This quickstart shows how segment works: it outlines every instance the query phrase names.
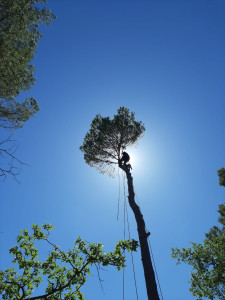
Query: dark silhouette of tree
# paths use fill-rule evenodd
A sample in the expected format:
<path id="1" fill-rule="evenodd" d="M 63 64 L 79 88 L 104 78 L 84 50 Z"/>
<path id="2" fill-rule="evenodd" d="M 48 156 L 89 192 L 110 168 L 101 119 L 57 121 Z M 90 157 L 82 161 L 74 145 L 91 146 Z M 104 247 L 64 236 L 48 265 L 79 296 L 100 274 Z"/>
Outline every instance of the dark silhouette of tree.
<path id="1" fill-rule="evenodd" d="M 127 178 L 129 197 L 128 195 L 129 204 L 134 214 L 137 224 L 137 228 L 139 237 L 141 252 L 143 266 L 145 279 L 148 298 L 150 300 L 159 300 L 158 292 L 148 244 L 148 240 L 149 233 L 146 231 L 144 219 L 139 207 L 135 201 L 135 195 L 133 185 L 133 179 L 131 175 L 129 164 L 123 164 L 121 157 L 123 150 L 137 142 L 142 136 L 145 130 L 144 125 L 140 122 L 135 121 L 135 114 L 124 107 L 120 107 L 117 114 L 112 120 L 108 117 L 103 118 L 101 115 L 97 115 L 92 122 L 90 130 L 85 136 L 83 145 L 79 148 L 84 152 L 84 158 L 87 164 L 98 169 L 102 173 L 107 173 L 111 176 L 114 174 L 115 166 L 119 166 L 125 173 Z"/>
<path id="2" fill-rule="evenodd" d="M 103 118 L 99 113 L 92 121 L 90 131 L 86 134 L 83 145 L 79 148 L 84 152 L 84 158 L 87 164 L 88 164 L 92 167 L 96 167 L 101 173 L 108 173 L 109 175 L 113 175 L 116 165 L 118 165 L 121 156 L 122 150 L 136 143 L 139 138 L 141 137 L 145 130 L 144 125 L 140 122 L 135 121 L 135 115 L 127 109 L 123 107 L 118 109 L 118 114 L 114 116 L 112 120 L 108 117 Z"/>

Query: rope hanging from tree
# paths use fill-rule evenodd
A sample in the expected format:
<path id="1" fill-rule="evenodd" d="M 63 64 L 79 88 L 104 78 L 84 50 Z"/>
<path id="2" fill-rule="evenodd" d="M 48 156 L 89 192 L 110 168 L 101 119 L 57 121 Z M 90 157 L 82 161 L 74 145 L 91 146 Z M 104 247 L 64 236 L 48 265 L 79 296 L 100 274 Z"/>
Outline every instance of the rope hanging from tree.
<path id="1" fill-rule="evenodd" d="M 130 229 L 128 213 L 126 197 L 125 184 L 125 175 L 124 173 L 122 177 L 123 183 L 123 190 L 124 206 L 123 225 L 123 235 L 124 241 L 126 238 L 126 223 L 127 221 L 128 238 L 131 239 Z M 135 286 L 136 296 L 137 300 L 139 299 L 138 296 L 138 291 L 136 278 L 135 267 L 134 262 L 133 253 L 131 250 L 131 257 L 133 274 Z M 123 268 L 123 300 L 125 300 L 125 268 Z M 118 168 L 119 186 L 119 193 L 118 202 L 118 206 L 117 219 L 119 215 L 120 191 L 120 173 Z"/>
<path id="2" fill-rule="evenodd" d="M 125 189 L 123 190 L 124 194 L 124 213 L 123 220 L 124 224 L 123 222 L 124 237 L 123 235 L 124 241 L 126 238 L 126 228 L 125 224 L 126 226 L 125 219 L 125 205 L 126 201 L 125 196 Z M 125 266 L 123 269 L 123 300 L 125 300 Z M 125 186 L 125 182 L 124 175 L 123 176 L 123 187 Z M 125 254 L 125 249 L 124 251 L 124 256 Z"/>
<path id="3" fill-rule="evenodd" d="M 117 222 L 119 217 L 120 203 L 120 176 L 119 165 L 118 168 L 118 181 L 119 185 L 118 200 L 117 215 Z"/>
<path id="4" fill-rule="evenodd" d="M 155 262 L 152 249 L 150 242 L 150 238 L 148 236 L 148 242 L 151 255 L 154 267 L 155 275 L 156 273 L 157 282 L 159 287 L 161 298 L 163 300 L 163 297 L 161 288 L 159 280 L 157 271 Z"/>
<path id="5" fill-rule="evenodd" d="M 126 213 L 127 221 L 128 235 L 129 239 L 131 239 L 130 230 L 129 220 L 128 213 L 127 204 L 125 190 L 125 173 L 124 176 L 124 200 Z M 136 278 L 135 268 L 134 264 L 133 253 L 131 250 L 131 256 L 132 264 L 133 272 L 135 287 L 137 300 L 138 300 L 138 292 Z"/>
<path id="6" fill-rule="evenodd" d="M 128 235 L 130 240 L 130 231 L 128 215 L 126 199 L 125 184 L 125 175 L 123 172 L 123 184 L 124 204 L 124 241 L 125 239 L 125 214 L 126 212 L 127 221 Z M 149 236 L 148 237 L 148 243 L 153 263 L 154 269 L 156 276 L 157 281 L 160 292 L 161 300 L 163 300 L 163 296 L 159 279 L 158 274 L 156 267 L 155 260 L 154 258 Z M 133 274 L 134 278 L 135 286 L 137 300 L 138 300 L 138 294 L 136 278 L 135 270 L 134 265 L 133 254 L 131 250 L 131 257 L 133 270 Z M 119 186 L 118 206 L 117 217 L 117 221 L 119 216 L 120 196 L 120 172 L 118 167 Z M 125 269 L 123 269 L 123 300 L 125 300 Z M 136 199 L 139 206 L 141 212 L 141 210 L 140 203 L 137 195 L 135 187 L 134 186 L 135 195 L 135 199 Z"/>

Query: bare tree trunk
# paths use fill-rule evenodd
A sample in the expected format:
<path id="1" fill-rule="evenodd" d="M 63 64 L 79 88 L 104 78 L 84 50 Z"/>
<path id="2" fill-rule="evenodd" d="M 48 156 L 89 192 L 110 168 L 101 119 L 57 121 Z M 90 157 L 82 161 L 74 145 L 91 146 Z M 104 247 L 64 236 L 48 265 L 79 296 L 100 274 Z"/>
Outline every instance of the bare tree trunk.
<path id="1" fill-rule="evenodd" d="M 122 164 L 119 160 L 119 167 L 126 173 L 128 185 L 128 196 L 129 204 L 135 216 L 139 238 L 140 245 L 141 251 L 142 262 L 143 266 L 145 279 L 148 298 L 148 300 L 160 300 L 158 294 L 154 271 L 153 268 L 147 239 L 150 233 L 146 232 L 146 231 L 144 219 L 139 207 L 136 203 L 135 200 L 135 195 L 133 185 L 133 179 L 131 175 L 130 170 L 126 165 L 122 165 Z"/>

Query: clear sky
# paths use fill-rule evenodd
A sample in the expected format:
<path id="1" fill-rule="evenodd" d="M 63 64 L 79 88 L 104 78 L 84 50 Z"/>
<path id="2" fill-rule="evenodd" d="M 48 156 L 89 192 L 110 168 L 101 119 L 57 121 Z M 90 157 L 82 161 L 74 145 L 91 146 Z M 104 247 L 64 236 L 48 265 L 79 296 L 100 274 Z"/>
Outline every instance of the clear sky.
<path id="1" fill-rule="evenodd" d="M 136 149 L 132 149 L 134 184 L 147 227 L 151 232 L 150 238 L 164 300 L 189 300 L 194 299 L 189 290 L 190 269 L 183 265 L 177 266 L 171 256 L 171 247 L 187 247 L 190 242 L 202 242 L 208 229 L 217 223 L 217 205 L 224 202 L 224 189 L 218 185 L 217 170 L 225 165 L 225 142 L 224 138 L 225 116 L 225 2 L 221 0 L 158 0 L 117 0 L 111 1 L 75 0 L 48 0 L 48 7 L 57 15 L 57 19 L 48 27 L 42 27 L 43 38 L 40 42 L 34 62 L 36 69 L 36 85 L 26 94 L 38 99 L 41 111 L 13 135 L 21 143 L 16 155 L 31 167 L 24 167 L 19 177 L 20 184 L 8 177 L 1 185 L 0 222 L 0 269 L 10 267 L 11 258 L 7 250 L 14 245 L 20 230 L 31 228 L 32 224 L 53 223 L 55 227 L 51 239 L 65 250 L 71 247 L 77 235 L 90 242 L 102 242 L 108 252 L 112 249 L 117 241 L 123 238 L 123 210 L 121 205 L 119 221 L 116 220 L 118 197 L 118 179 L 99 174 L 97 170 L 86 165 L 79 148 L 93 118 L 99 113 L 103 116 L 113 116 L 121 105 L 136 113 L 136 119 L 145 123 L 146 133 Z M 83 290 L 87 300 L 109 300 L 122 299 L 122 273 L 109 268 L 107 272 L 102 271 L 104 294 L 101 289 L 95 269 Z M 139 299 L 146 299 L 145 286 L 139 251 L 135 256 L 135 262 Z M 129 258 L 126 273 L 125 294 L 127 300 L 136 300 L 131 263 Z M 129 217 L 132 237 L 137 239 L 136 226 L 133 215 L 129 209 Z"/>

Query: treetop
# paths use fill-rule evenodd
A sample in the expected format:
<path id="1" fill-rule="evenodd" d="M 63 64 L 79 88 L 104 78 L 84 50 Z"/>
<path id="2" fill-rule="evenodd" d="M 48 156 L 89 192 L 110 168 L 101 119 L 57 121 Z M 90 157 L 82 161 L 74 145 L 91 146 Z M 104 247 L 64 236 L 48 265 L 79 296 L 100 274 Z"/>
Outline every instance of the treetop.
<path id="1" fill-rule="evenodd" d="M 112 120 L 110 117 L 103 117 L 99 114 L 94 118 L 91 124 L 89 132 L 85 136 L 83 144 L 79 149 L 84 152 L 84 158 L 87 164 L 98 169 L 102 173 L 107 173 L 112 176 L 114 172 L 114 166 L 118 163 L 121 156 L 122 151 L 128 147 L 136 143 L 142 136 L 145 130 L 144 124 L 135 120 L 135 113 L 129 111 L 129 109 L 124 107 L 120 107 L 117 111 L 117 113 Z"/>

